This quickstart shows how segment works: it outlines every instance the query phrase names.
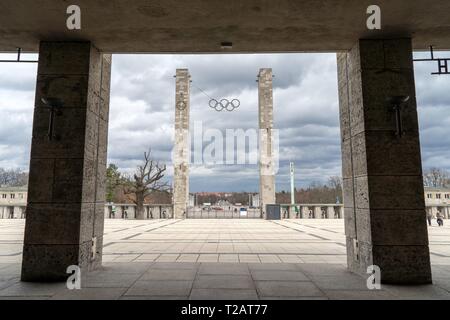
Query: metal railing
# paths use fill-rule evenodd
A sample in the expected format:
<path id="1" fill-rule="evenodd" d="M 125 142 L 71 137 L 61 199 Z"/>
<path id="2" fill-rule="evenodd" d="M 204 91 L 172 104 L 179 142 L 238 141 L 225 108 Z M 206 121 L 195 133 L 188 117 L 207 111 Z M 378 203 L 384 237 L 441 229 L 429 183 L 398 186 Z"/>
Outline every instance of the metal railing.
<path id="1" fill-rule="evenodd" d="M 202 208 L 188 208 L 186 217 L 190 219 L 256 219 L 261 218 L 261 213 L 259 208 L 250 208 L 245 211 L 241 211 L 240 208 L 234 208 L 230 209 L 226 208 L 224 209 Z"/>
<path id="2" fill-rule="evenodd" d="M 285 219 L 343 219 L 344 215 L 344 208 L 342 204 L 296 204 L 297 210 L 295 210 L 294 206 L 289 204 L 281 204 L 281 217 Z M 227 207 L 222 210 L 207 209 L 201 208 L 188 208 L 186 218 L 201 219 L 256 219 L 261 218 L 261 210 L 258 208 L 251 208 L 247 209 L 247 214 L 241 213 L 240 207 L 234 207 L 230 209 Z M 112 214 L 112 204 L 105 204 L 105 219 L 135 219 L 135 204 L 114 204 L 116 209 L 115 214 Z M 169 204 L 163 204 L 159 205 L 145 205 L 145 214 L 144 219 L 168 219 L 173 218 L 173 207 Z M 0 219 L 24 219 L 26 216 L 26 204 L 0 204 Z M 444 219 L 450 219 L 450 206 L 434 205 L 427 205 L 425 209 L 435 217 L 439 211 L 443 215 Z"/>

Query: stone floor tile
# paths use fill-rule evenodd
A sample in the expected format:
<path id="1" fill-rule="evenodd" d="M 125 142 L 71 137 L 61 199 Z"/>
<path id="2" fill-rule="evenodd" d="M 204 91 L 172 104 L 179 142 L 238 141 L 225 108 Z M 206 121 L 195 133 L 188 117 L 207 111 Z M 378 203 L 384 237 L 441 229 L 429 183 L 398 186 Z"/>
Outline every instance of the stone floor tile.
<path id="1" fill-rule="evenodd" d="M 258 298 L 257 293 L 255 289 L 203 289 L 193 288 L 189 299 L 194 300 L 257 300 Z"/>
<path id="2" fill-rule="evenodd" d="M 189 298 L 189 296 L 169 296 L 165 295 L 167 296 L 123 296 L 118 299 L 120 300 L 188 300 Z"/>
<path id="3" fill-rule="evenodd" d="M 112 262 L 108 263 L 103 263 L 102 267 L 94 271 L 120 273 L 142 273 L 149 269 L 151 265 L 151 263 L 145 262 L 135 262 L 131 263 L 117 262 Z"/>
<path id="4" fill-rule="evenodd" d="M 246 275 L 198 275 L 193 284 L 193 288 L 202 289 L 254 289 L 254 284 L 250 276 Z"/>
<path id="5" fill-rule="evenodd" d="M 17 296 L 52 296 L 59 292 L 63 290 L 67 290 L 66 283 L 46 283 L 24 282 L 19 282 L 13 285 L 1 290 L 0 291 L 0 297 Z"/>
<path id="6" fill-rule="evenodd" d="M 193 281 L 178 281 L 166 280 L 164 281 L 138 281 L 130 288 L 129 288 L 125 294 L 125 296 L 188 296 L 190 293 L 192 287 Z"/>
<path id="7" fill-rule="evenodd" d="M 101 272 L 99 273 L 89 274 L 82 278 L 81 284 L 82 288 L 120 288 L 129 287 L 142 276 L 140 273 L 128 273 L 106 272 Z"/>
<path id="8" fill-rule="evenodd" d="M 196 270 L 200 265 L 199 263 L 184 262 L 180 262 L 172 263 L 174 262 L 169 263 L 165 262 L 156 262 L 152 264 L 148 270 L 155 269 L 182 269 Z"/>
<path id="9" fill-rule="evenodd" d="M 334 290 L 369 290 L 367 287 L 367 279 L 355 274 L 342 274 L 338 276 L 309 275 L 309 277 L 313 283 L 321 289 Z"/>
<path id="10" fill-rule="evenodd" d="M 196 269 L 150 269 L 145 273 L 143 274 L 139 280 L 194 280 L 196 275 L 197 271 Z"/>
<path id="11" fill-rule="evenodd" d="M 299 271 L 300 269 L 294 264 L 273 263 L 267 264 L 259 263 L 255 264 L 253 263 L 249 263 L 248 265 L 250 270 L 275 270 L 294 271 Z"/>
<path id="12" fill-rule="evenodd" d="M 399 298 L 387 291 L 383 290 L 323 290 L 325 294 L 329 299 L 334 300 L 394 300 Z"/>
<path id="13" fill-rule="evenodd" d="M 432 300 L 440 300 L 444 299 L 446 300 L 450 300 L 450 293 L 443 289 L 436 286 L 431 285 L 411 286 L 405 286 L 383 285 L 382 283 L 382 289 L 402 299 L 409 299 Z"/>
<path id="14" fill-rule="evenodd" d="M 312 282 L 305 282 L 283 281 L 256 281 L 256 286 L 260 297 L 308 297 L 325 296 L 323 292 L 318 289 Z"/>
<path id="15" fill-rule="evenodd" d="M 275 270 L 251 270 L 252 278 L 256 281 L 271 281 L 269 280 L 278 281 L 310 281 L 302 272 L 298 271 Z"/>
<path id="16" fill-rule="evenodd" d="M 352 274 L 344 265 L 340 264 L 335 264 L 313 263 L 304 263 L 302 264 L 297 264 L 298 268 L 306 274 L 308 275 L 325 276 L 337 276 L 349 274 Z"/>
<path id="17" fill-rule="evenodd" d="M 221 275 L 219 274 L 226 275 L 249 275 L 249 270 L 247 264 L 237 264 L 229 263 L 225 264 L 217 263 L 202 263 L 199 268 L 199 275 Z"/>
<path id="18" fill-rule="evenodd" d="M 66 290 L 59 292 L 51 297 L 51 300 L 116 300 L 120 298 L 125 292 L 128 288 L 83 288 L 79 290 Z"/>

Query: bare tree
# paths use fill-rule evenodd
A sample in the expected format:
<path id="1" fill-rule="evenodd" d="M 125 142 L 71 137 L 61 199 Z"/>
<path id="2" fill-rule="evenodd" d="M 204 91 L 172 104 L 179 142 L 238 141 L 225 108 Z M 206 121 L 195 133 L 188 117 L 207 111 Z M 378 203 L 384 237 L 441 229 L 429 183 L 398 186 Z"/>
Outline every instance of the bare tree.
<path id="1" fill-rule="evenodd" d="M 334 196 L 337 203 L 338 199 L 340 201 L 343 201 L 338 198 L 342 197 L 342 180 L 340 176 L 331 176 L 330 178 L 329 176 L 328 184 L 331 189 L 334 190 Z"/>
<path id="2" fill-rule="evenodd" d="M 431 168 L 427 170 L 426 170 L 424 174 L 424 185 L 428 187 L 433 187 L 437 188 L 441 187 L 445 187 L 448 185 L 449 181 L 449 174 L 446 170 L 437 168 Z"/>
<path id="3" fill-rule="evenodd" d="M 163 191 L 169 188 L 168 182 L 162 181 L 162 179 L 166 170 L 166 164 L 162 165 L 158 162 L 151 158 L 151 150 L 144 153 L 144 163 L 138 166 L 133 176 L 129 176 L 125 178 L 124 187 L 124 193 L 127 195 L 134 195 L 129 199 L 136 204 L 136 219 L 144 219 L 145 215 L 144 204 L 146 197 L 155 191 Z"/>
<path id="4" fill-rule="evenodd" d="M 342 187 L 342 181 L 341 177 L 337 176 L 330 176 L 328 180 L 328 185 L 333 189 L 341 189 Z"/>
<path id="5" fill-rule="evenodd" d="M 28 181 L 28 173 L 24 172 L 19 169 L 8 169 L 0 168 L 0 186 L 14 186 L 14 187 L 27 185 Z"/>

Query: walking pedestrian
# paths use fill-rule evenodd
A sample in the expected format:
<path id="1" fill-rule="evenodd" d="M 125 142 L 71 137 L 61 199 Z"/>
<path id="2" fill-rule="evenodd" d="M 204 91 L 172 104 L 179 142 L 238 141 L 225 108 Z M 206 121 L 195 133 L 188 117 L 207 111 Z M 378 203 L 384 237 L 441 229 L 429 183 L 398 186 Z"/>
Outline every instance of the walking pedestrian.
<path id="1" fill-rule="evenodd" d="M 431 212 L 429 211 L 428 210 L 427 217 L 428 225 L 431 226 L 432 226 L 432 217 L 433 217 Z"/>
<path id="2" fill-rule="evenodd" d="M 440 211 L 439 213 L 438 211 L 437 218 L 437 222 L 440 227 L 443 226 L 443 222 L 444 224 L 443 219 L 444 217 L 443 216 Z"/>

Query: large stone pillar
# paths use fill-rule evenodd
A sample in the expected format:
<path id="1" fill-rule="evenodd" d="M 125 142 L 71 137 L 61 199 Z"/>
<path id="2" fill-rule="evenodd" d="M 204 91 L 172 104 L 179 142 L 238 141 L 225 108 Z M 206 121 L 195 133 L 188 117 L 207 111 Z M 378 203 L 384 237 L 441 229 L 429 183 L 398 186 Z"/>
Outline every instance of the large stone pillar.
<path id="1" fill-rule="evenodd" d="M 394 40 L 361 40 L 347 53 L 341 53 L 337 55 L 338 65 L 341 132 L 342 140 L 343 174 L 345 217 L 345 226 L 347 241 L 348 266 L 351 271 L 366 275 L 367 267 L 375 264 L 381 268 L 381 279 L 383 283 L 414 284 L 431 283 L 431 275 L 422 174 L 411 39 L 396 39 Z M 397 130 L 398 117 L 389 98 L 396 96 L 409 96 L 410 100 L 403 105 L 400 112 L 401 130 Z"/>
<path id="2" fill-rule="evenodd" d="M 67 278 L 66 270 L 69 265 L 77 265 L 84 270 L 91 270 L 101 265 L 104 219 L 106 168 L 111 60 L 111 55 L 103 55 L 89 42 L 41 42 L 39 58 L 31 151 L 28 201 L 21 277 L 23 281 L 59 281 Z M 51 123 L 52 113 L 49 107 L 53 107 L 53 126 Z"/>
<path id="3" fill-rule="evenodd" d="M 176 69 L 176 87 L 175 120 L 175 146 L 173 160 L 174 158 L 173 197 L 174 212 L 173 217 L 176 219 L 186 218 L 189 199 L 189 168 L 190 152 L 189 129 L 190 92 L 190 77 L 188 69 Z"/>
<path id="4" fill-rule="evenodd" d="M 275 204 L 275 174 L 274 153 L 273 120 L 273 103 L 272 74 L 272 68 L 263 68 L 259 70 L 258 81 L 259 113 L 259 155 L 260 177 L 260 202 L 262 211 L 265 212 L 267 204 Z"/>

